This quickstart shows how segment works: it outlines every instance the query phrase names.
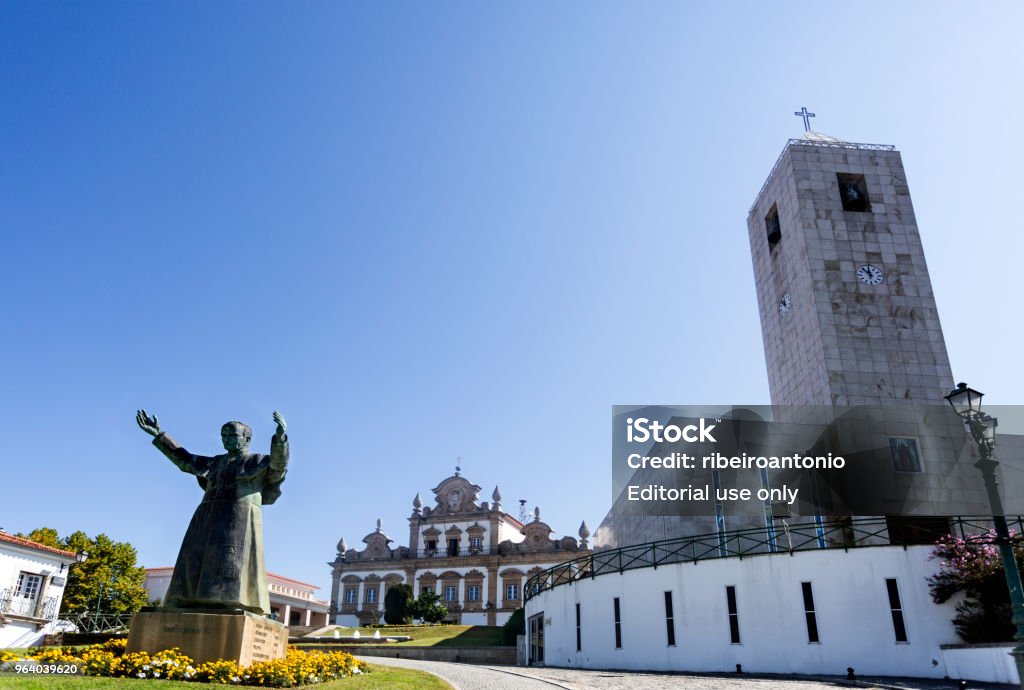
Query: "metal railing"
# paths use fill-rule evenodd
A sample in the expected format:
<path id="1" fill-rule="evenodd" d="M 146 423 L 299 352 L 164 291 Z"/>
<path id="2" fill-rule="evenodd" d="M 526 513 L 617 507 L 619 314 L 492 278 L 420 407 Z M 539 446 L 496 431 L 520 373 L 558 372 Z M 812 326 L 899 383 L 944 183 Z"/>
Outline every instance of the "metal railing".
<path id="1" fill-rule="evenodd" d="M 850 549 L 893 545 L 904 546 L 934 541 L 943 535 L 959 533 L 961 537 L 982 534 L 992 529 L 992 517 L 950 517 L 947 529 L 918 530 L 913 539 L 902 540 L 890 532 L 890 523 L 884 518 L 852 518 L 777 526 L 772 531 L 763 527 L 682 537 L 601 551 L 551 567 L 529 578 L 525 587 L 525 600 L 558 586 L 602 575 L 669 564 L 725 558 L 736 558 L 824 549 Z M 1007 517 L 1007 521 L 1019 536 L 1024 532 L 1024 517 Z"/>
<path id="2" fill-rule="evenodd" d="M 507 555 L 517 553 L 533 553 L 537 551 L 551 551 L 555 549 L 527 549 L 524 543 L 518 542 L 504 548 L 498 546 L 464 547 L 460 546 L 457 550 L 451 550 L 447 547 L 440 546 L 435 549 L 408 550 L 404 548 L 395 550 L 378 558 L 363 556 L 358 557 L 350 556 L 346 558 L 344 562 L 351 563 L 362 561 L 384 561 L 441 558 L 461 558 L 486 555 Z"/>
<path id="3" fill-rule="evenodd" d="M 772 179 L 784 156 L 789 147 L 794 145 L 829 148 L 837 148 L 876 151 L 892 151 L 896 149 L 894 145 L 854 143 L 836 140 L 837 141 L 805 139 L 789 139 L 776 161 L 755 198 L 754 202 L 748 211 L 748 214 L 753 212 L 757 202 Z"/>
<path id="4" fill-rule="evenodd" d="M 45 597 L 39 617 L 36 616 L 36 612 L 39 607 L 39 598 L 18 596 L 17 592 L 8 587 L 0 591 L 0 613 L 26 617 L 53 620 L 57 612 L 57 597 Z"/>
<path id="5" fill-rule="evenodd" d="M 59 619 L 69 626 L 73 626 L 79 633 L 100 633 L 123 632 L 128 630 L 133 613 L 107 613 L 83 612 L 78 614 L 72 614 Z"/>

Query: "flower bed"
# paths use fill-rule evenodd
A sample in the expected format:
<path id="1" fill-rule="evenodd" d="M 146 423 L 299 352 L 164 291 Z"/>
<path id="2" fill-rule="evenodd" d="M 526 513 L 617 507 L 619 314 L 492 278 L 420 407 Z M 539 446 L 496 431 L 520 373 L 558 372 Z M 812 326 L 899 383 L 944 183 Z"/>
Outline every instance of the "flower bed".
<path id="1" fill-rule="evenodd" d="M 162 651 L 151 655 L 145 652 L 125 653 L 126 640 L 120 639 L 78 650 L 67 648 L 47 649 L 27 656 L 38 664 L 76 666 L 83 674 L 99 676 L 163 679 L 267 687 L 292 687 L 326 682 L 362 672 L 364 665 L 349 654 L 342 652 L 306 652 L 289 648 L 285 658 L 240 667 L 236 662 L 221 660 L 195 665 L 191 659 L 175 649 Z M 11 665 L 21 660 L 19 656 L 0 649 L 0 667 Z"/>

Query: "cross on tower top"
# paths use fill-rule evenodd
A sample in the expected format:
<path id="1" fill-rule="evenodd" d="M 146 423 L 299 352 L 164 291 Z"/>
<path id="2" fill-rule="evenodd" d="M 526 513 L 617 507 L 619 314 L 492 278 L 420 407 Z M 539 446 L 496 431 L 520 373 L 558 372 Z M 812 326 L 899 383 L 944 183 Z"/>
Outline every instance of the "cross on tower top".
<path id="1" fill-rule="evenodd" d="M 802 107 L 801 111 L 795 112 L 794 111 L 794 115 L 802 117 L 804 122 L 805 131 L 811 131 L 809 122 L 809 118 L 815 117 L 815 114 L 807 111 L 806 107 Z"/>

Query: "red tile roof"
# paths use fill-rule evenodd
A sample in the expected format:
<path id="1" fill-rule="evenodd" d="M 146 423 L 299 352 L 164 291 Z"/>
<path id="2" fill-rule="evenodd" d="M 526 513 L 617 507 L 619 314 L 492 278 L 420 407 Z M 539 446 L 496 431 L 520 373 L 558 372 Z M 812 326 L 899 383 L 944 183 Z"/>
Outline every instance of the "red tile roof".
<path id="1" fill-rule="evenodd" d="M 76 554 L 73 552 L 41 544 L 25 538 L 19 537 L 0 531 L 0 542 L 5 542 L 28 548 L 56 554 L 67 557 L 72 559 L 76 559 Z"/>

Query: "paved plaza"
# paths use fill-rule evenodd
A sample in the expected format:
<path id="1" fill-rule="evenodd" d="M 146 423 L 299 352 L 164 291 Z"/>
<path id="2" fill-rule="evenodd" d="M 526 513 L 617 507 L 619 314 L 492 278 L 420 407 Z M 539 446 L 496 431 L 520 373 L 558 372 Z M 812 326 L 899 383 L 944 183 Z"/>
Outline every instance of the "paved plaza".
<path id="1" fill-rule="evenodd" d="M 373 664 L 396 666 L 426 671 L 442 678 L 459 690 L 549 690 L 554 687 L 569 690 L 672 690 L 683 688 L 690 690 L 769 690 L 776 688 L 787 690 L 834 690 L 838 688 L 881 688 L 889 690 L 952 690 L 959 685 L 954 681 L 889 678 L 883 679 L 866 678 L 851 682 L 843 678 L 798 678 L 788 677 L 669 674 L 620 671 L 604 671 L 530 667 L 486 666 L 380 657 L 359 657 L 364 661 Z M 1009 690 L 1015 686 L 996 684 L 968 683 L 969 690 Z"/>

